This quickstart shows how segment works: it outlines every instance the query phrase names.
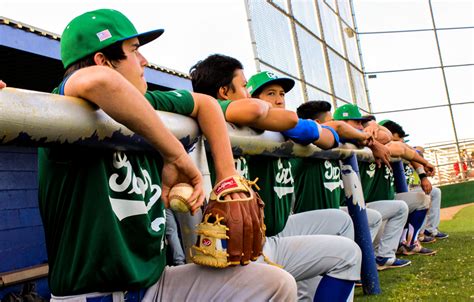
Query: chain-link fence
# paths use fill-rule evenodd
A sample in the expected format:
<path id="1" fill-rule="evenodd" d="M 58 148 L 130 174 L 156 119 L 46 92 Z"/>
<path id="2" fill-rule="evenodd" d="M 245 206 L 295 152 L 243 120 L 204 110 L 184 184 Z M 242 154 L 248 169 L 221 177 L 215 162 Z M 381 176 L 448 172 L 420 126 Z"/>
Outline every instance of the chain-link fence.
<path id="1" fill-rule="evenodd" d="M 258 71 L 266 70 L 295 79 L 297 85 L 286 97 L 289 110 L 294 109 L 300 104 L 309 100 L 324 100 L 332 102 L 334 108 L 346 103 L 355 103 L 365 112 L 375 114 L 378 120 L 391 119 L 401 124 L 406 131 L 412 134 L 410 144 L 426 146 L 426 157 L 438 166 L 438 173 L 433 179 L 433 183 L 444 184 L 470 179 L 472 169 L 473 134 L 474 94 L 474 1 L 439 1 L 435 0 L 413 1 L 291 0 L 246 0 L 249 23 Z"/>
<path id="2" fill-rule="evenodd" d="M 295 0 L 279 1 L 247 0 L 248 17 L 254 46 L 255 57 L 258 71 L 271 71 L 279 75 L 294 78 L 297 83 L 296 88 L 289 92 L 286 98 L 289 109 L 295 109 L 300 104 L 309 100 L 325 100 L 330 102 L 336 107 L 346 103 L 356 103 L 364 112 L 370 112 L 370 107 L 368 101 L 357 39 L 351 7 L 349 1 L 317 1 Z"/>

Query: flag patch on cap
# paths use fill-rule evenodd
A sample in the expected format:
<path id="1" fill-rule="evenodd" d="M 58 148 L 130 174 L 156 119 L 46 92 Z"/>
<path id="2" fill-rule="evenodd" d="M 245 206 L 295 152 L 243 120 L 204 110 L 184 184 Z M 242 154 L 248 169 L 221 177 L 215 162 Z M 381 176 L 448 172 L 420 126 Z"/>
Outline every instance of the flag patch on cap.
<path id="1" fill-rule="evenodd" d="M 349 116 L 348 112 L 343 112 L 343 116 L 345 117 Z"/>
<path id="2" fill-rule="evenodd" d="M 100 42 L 102 42 L 112 37 L 112 36 L 109 30 L 108 29 L 101 31 L 96 34 L 99 39 Z"/>

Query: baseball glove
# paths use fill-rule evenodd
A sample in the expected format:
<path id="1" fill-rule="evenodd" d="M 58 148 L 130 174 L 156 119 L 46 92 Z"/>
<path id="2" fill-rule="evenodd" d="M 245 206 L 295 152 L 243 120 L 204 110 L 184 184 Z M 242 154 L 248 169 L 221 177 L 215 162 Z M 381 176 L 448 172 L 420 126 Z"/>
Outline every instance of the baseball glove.
<path id="1" fill-rule="evenodd" d="M 207 266 L 223 268 L 228 266 L 245 265 L 251 261 L 255 261 L 262 254 L 262 250 L 265 240 L 265 231 L 264 216 L 263 212 L 264 204 L 259 195 L 252 189 L 252 185 L 259 189 L 255 181 L 251 182 L 244 178 L 239 176 L 232 176 L 217 184 L 213 189 L 210 195 L 210 200 L 203 216 L 203 221 L 197 227 L 196 233 L 198 234 L 197 244 L 192 247 L 191 257 L 194 263 Z M 225 200 L 223 197 L 234 192 L 242 192 L 246 194 L 247 198 L 241 199 Z"/>

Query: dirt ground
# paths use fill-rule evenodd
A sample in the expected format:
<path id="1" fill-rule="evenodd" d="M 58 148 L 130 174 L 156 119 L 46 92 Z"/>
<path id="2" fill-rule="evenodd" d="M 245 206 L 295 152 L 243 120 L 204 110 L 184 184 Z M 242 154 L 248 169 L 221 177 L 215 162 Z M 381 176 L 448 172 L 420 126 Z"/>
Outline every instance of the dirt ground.
<path id="1" fill-rule="evenodd" d="M 465 207 L 472 205 L 474 205 L 474 201 L 473 203 L 464 204 L 462 205 L 445 208 L 443 208 L 441 209 L 440 218 L 441 221 L 446 220 L 451 220 L 458 211 Z"/>

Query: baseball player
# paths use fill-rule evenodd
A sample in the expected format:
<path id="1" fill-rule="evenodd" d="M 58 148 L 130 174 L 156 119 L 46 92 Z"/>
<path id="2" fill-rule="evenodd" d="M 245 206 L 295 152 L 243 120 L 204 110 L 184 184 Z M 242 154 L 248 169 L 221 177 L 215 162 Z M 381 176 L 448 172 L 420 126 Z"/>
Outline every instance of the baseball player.
<path id="1" fill-rule="evenodd" d="M 427 209 L 429 206 L 429 201 L 423 194 L 411 192 L 394 194 L 393 174 L 387 164 L 376 170 L 377 165 L 372 165 L 362 162 L 358 164 L 361 177 L 361 181 L 365 192 L 364 196 L 367 203 L 369 204 L 375 201 L 386 200 L 403 200 L 408 206 L 408 217 L 407 222 L 411 235 L 401 246 L 401 251 L 405 254 L 409 255 L 414 254 L 431 255 L 436 252 L 422 247 L 416 239 L 416 235 L 421 227 L 426 214 Z M 364 119 L 356 105 L 346 104 L 336 109 L 334 113 L 334 119 L 344 121 L 355 128 L 360 130 L 364 130 Z M 371 125 L 382 139 L 383 133 L 387 135 L 385 128 L 372 122 Z M 379 211 L 384 216 L 382 212 L 386 209 L 380 206 Z M 404 154 L 407 150 L 406 149 L 395 156 Z M 404 230 L 401 238 L 407 237 Z M 411 153 L 411 156 L 416 156 L 416 154 Z M 394 144 L 395 148 L 398 145 Z M 368 192 L 372 193 L 369 196 Z M 377 185 L 370 185 L 374 183 Z"/>
<path id="2" fill-rule="evenodd" d="M 371 212 L 376 212 L 386 224 L 380 239 L 376 244 L 376 248 L 375 252 L 377 267 L 380 270 L 402 267 L 409 265 L 411 261 L 396 258 L 395 254 L 402 231 L 408 215 L 408 209 L 405 203 L 401 201 L 389 201 L 379 200 L 372 203 L 367 203 L 367 213 L 370 227 Z M 322 101 L 310 101 L 299 106 L 297 112 L 300 118 L 305 118 L 315 120 L 323 124 L 329 123 L 335 126 L 336 129 L 341 129 L 340 135 L 342 141 L 350 141 L 358 145 L 367 143 L 368 139 L 360 136 L 361 129 L 357 130 L 346 123 L 338 120 L 333 120 L 331 113 L 331 106 L 328 102 Z M 335 170 L 332 165 L 326 163 L 318 169 L 313 166 L 304 163 L 299 166 L 299 172 L 306 177 L 313 174 L 312 178 L 320 176 L 333 175 Z M 319 195 L 311 192 L 311 189 L 306 186 L 302 185 L 297 188 L 307 194 L 312 194 L 322 200 L 328 200 L 328 193 Z M 314 199 L 307 199 L 308 201 L 301 199 L 299 208 L 304 210 L 316 205 Z M 333 203 L 335 204 L 342 200 L 340 193 L 336 192 L 332 196 Z M 327 188 L 333 188 L 335 181 L 339 180 L 339 175 L 335 175 L 332 186 L 328 181 Z M 377 234 L 378 228 L 374 231 L 371 227 L 371 233 L 373 242 Z M 350 116 L 348 113 L 347 115 L 356 119 L 361 117 Z M 362 182 L 364 191 L 365 190 L 364 183 Z M 341 189 L 340 188 L 332 190 L 337 191 Z M 349 126 L 351 130 L 345 128 Z M 345 206 L 341 208 L 347 210 Z"/>
<path id="3" fill-rule="evenodd" d="M 72 20 L 64 30 L 61 41 L 61 56 L 66 72 L 64 80 L 54 92 L 63 95 L 83 98 L 99 107 L 114 119 L 144 137 L 161 155 L 127 151 L 93 149 L 77 146 L 58 146 L 39 149 L 39 203 L 46 236 L 49 264 L 49 283 L 52 293 L 52 301 L 150 301 L 191 300 L 200 301 L 223 300 L 241 301 L 248 300 L 266 301 L 271 300 L 292 301 L 296 300 L 296 285 L 292 276 L 281 269 L 268 265 L 252 264 L 219 270 L 213 270 L 192 264 L 166 268 L 164 249 L 165 216 L 164 205 L 168 203 L 168 189 L 179 182 L 187 182 L 195 188 L 190 200 L 197 199 L 190 211 L 196 211 L 203 202 L 202 177 L 181 144 L 166 128 L 154 110 L 166 110 L 198 118 L 201 127 L 209 141 L 215 160 L 217 180 L 236 174 L 224 118 L 212 98 L 182 90 L 167 92 L 148 92 L 145 99 L 147 84 L 143 76 L 147 60 L 140 54 L 139 47 L 159 37 L 164 30 L 154 30 L 139 34 L 131 22 L 120 12 L 108 8 L 85 13 Z M 241 197 L 238 193 L 228 197 L 233 199 Z M 211 121 L 205 114 L 210 112 L 213 116 Z"/>
<path id="4" fill-rule="evenodd" d="M 341 236 L 315 235 L 320 234 L 344 235 L 353 238 L 353 227 L 349 216 L 341 211 L 333 210 L 314 211 L 290 216 L 290 210 L 293 193 L 293 180 L 290 163 L 285 159 L 259 156 L 239 161 L 239 165 L 249 164 L 241 170 L 248 171 L 251 176 L 258 175 L 263 176 L 259 183 L 261 195 L 265 203 L 265 222 L 267 226 L 267 239 L 263 251 L 268 258 L 280 265 L 294 276 L 298 285 L 298 299 L 305 301 L 346 301 L 351 295 L 355 280 L 359 280 L 361 253 L 357 245 L 350 239 Z M 281 108 L 274 108 L 259 99 L 251 99 L 246 88 L 247 83 L 241 63 L 236 59 L 222 55 L 212 55 L 190 68 L 194 91 L 208 94 L 217 98 L 227 121 L 239 125 L 251 126 L 263 130 L 270 130 L 263 124 L 258 124 L 258 120 L 250 117 L 260 114 L 251 110 L 263 107 L 267 113 L 263 116 L 273 115 L 274 124 L 279 125 L 278 132 L 294 128 L 295 123 L 289 126 L 285 116 L 296 117 L 294 113 Z M 316 290 L 316 286 L 320 274 L 324 276 Z M 249 104 L 256 104 L 252 109 Z"/>
<path id="5" fill-rule="evenodd" d="M 449 235 L 439 231 L 438 228 L 440 220 L 441 190 L 436 187 L 432 187 L 431 183 L 428 178 L 428 174 L 423 165 L 419 163 L 411 161 L 410 163 L 415 169 L 413 176 L 417 175 L 417 183 L 410 183 L 410 190 L 416 192 L 424 192 L 431 196 L 431 205 L 426 218 L 424 227 L 422 228 L 421 232 L 424 236 L 426 241 L 431 241 L 426 237 L 430 237 L 434 239 L 444 239 L 449 237 Z M 404 138 L 408 136 L 399 124 L 390 120 L 384 120 L 379 123 L 392 132 L 394 141 L 404 142 Z M 421 147 L 415 147 L 419 155 L 423 158 L 424 149 Z M 406 171 L 411 169 L 408 164 L 404 164 Z M 408 175 L 407 180 L 411 179 L 410 175 Z"/>
<path id="6" fill-rule="evenodd" d="M 301 213 L 314 210 L 339 208 L 342 181 L 340 177 L 339 160 L 327 160 L 312 158 L 291 158 L 289 163 L 294 177 L 295 199 L 294 213 Z M 291 90 L 294 85 L 294 80 L 287 78 L 281 78 L 270 72 L 263 71 L 251 77 L 247 85 L 252 96 L 268 102 L 274 108 L 285 108 L 285 94 Z M 310 119 L 299 118 L 298 127 L 282 132 L 284 136 L 302 144 L 313 143 L 321 148 L 338 146 L 338 134 L 334 129 Z M 371 235 L 374 239 L 382 222 L 382 216 L 376 211 L 368 209 L 367 214 Z M 362 134 L 344 123 L 338 122 L 345 131 L 353 134 L 363 141 L 369 140 L 370 135 L 365 133 Z M 315 183 L 323 185 L 314 187 Z M 314 133 L 323 135 L 315 136 Z"/>

